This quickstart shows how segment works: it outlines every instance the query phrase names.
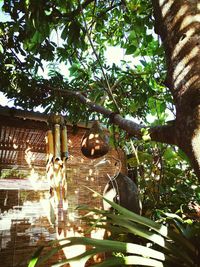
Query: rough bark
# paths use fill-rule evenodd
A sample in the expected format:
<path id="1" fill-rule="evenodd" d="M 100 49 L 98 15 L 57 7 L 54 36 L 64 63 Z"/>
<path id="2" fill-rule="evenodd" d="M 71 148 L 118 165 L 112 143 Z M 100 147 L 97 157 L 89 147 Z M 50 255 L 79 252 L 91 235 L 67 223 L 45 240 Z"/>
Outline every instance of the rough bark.
<path id="1" fill-rule="evenodd" d="M 169 0 L 152 0 L 156 23 L 155 27 L 156 31 L 161 37 L 165 48 L 167 68 L 167 74 L 166 83 L 173 96 L 177 112 L 174 128 L 174 133 L 177 145 L 184 150 L 189 157 L 196 173 L 200 180 L 200 4 L 199 0 L 183 0 L 179 1 Z"/>

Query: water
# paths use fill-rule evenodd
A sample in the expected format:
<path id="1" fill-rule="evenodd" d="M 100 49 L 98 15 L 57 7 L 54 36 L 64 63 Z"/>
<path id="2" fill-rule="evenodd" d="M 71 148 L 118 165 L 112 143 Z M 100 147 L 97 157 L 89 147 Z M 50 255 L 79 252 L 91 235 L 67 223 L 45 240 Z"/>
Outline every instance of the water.
<path id="1" fill-rule="evenodd" d="M 5 181 L 1 180 L 0 183 L 0 256 L 0 267 L 12 267 L 16 266 L 20 267 L 27 266 L 27 261 L 35 250 L 37 246 L 45 242 L 56 238 L 56 231 L 53 225 L 51 224 L 49 214 L 50 205 L 49 198 L 49 191 L 47 188 L 46 183 L 43 187 L 40 187 L 41 190 L 34 191 L 32 187 L 29 187 L 27 181 L 23 180 L 14 181 L 14 180 Z"/>

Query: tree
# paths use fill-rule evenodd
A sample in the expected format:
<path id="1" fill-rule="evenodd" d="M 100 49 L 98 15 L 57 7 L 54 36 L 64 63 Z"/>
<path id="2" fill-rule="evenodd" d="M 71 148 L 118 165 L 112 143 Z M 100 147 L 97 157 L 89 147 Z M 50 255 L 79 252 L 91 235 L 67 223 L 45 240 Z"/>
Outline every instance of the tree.
<path id="1" fill-rule="evenodd" d="M 32 109 L 37 106 L 43 106 L 47 112 L 54 111 L 64 112 L 73 123 L 88 118 L 93 114 L 108 123 L 115 125 L 135 138 L 175 145 L 183 150 L 189 158 L 196 174 L 200 178 L 200 146 L 199 102 L 198 98 L 200 80 L 199 73 L 200 51 L 199 36 L 200 27 L 199 20 L 199 1 L 186 0 L 182 1 L 162 0 L 118 0 L 114 1 L 76 0 L 65 1 L 61 0 L 45 1 L 17 0 L 19 1 L 3 0 L 3 10 L 10 15 L 9 20 L 0 23 L 0 73 L 1 77 L 0 86 L 2 92 L 9 98 L 15 99 L 15 104 L 24 108 Z M 127 55 L 132 55 L 134 60 L 139 58 L 139 63 L 131 65 L 124 61 L 121 67 L 114 64 L 110 67 L 107 63 L 104 55 L 107 46 L 118 46 L 124 49 Z M 58 63 L 65 62 L 70 72 L 70 78 L 60 74 Z M 49 78 L 45 78 L 37 71 L 45 68 L 49 62 L 50 66 Z M 158 116 L 153 124 L 149 124 L 146 118 L 147 113 Z M 171 110 L 175 115 L 175 120 L 167 122 L 167 110 Z M 143 124 L 127 119 L 126 114 L 142 120 Z M 153 32 L 153 26 L 159 37 Z"/>

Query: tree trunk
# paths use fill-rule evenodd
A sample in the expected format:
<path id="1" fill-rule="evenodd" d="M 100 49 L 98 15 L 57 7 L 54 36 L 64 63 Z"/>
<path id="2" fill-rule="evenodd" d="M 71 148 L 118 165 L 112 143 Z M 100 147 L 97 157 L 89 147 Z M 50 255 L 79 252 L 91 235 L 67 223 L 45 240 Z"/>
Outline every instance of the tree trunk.
<path id="1" fill-rule="evenodd" d="M 183 0 L 179 1 L 169 0 L 152 0 L 154 9 L 155 21 L 156 19 L 155 28 L 156 32 L 160 35 L 163 43 L 166 55 L 167 73 L 166 84 L 173 96 L 176 108 L 175 132 L 174 133 L 177 145 L 187 154 L 196 173 L 200 180 L 200 4 L 199 0 Z"/>

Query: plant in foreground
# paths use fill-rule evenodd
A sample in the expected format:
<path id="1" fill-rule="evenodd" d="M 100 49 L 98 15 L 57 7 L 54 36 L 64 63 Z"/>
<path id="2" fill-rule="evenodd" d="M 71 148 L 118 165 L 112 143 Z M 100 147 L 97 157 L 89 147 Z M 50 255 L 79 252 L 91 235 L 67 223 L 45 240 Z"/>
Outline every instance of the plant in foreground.
<path id="1" fill-rule="evenodd" d="M 96 267 L 130 265 L 132 266 L 175 267 L 183 266 L 188 267 L 199 267 L 199 248 L 184 235 L 185 231 L 180 231 L 176 228 L 171 229 L 170 225 L 167 226 L 153 221 L 147 218 L 138 215 L 104 198 L 113 208 L 117 212 L 115 213 L 102 210 L 86 209 L 93 212 L 101 218 L 97 220 L 90 218 L 89 220 L 93 223 L 94 227 L 104 228 L 112 233 L 117 234 L 125 235 L 129 236 L 129 240 L 131 240 L 130 236 L 132 236 L 134 241 L 134 236 L 138 236 L 141 241 L 138 245 L 130 241 L 104 240 L 82 237 L 75 237 L 63 239 L 66 243 L 61 245 L 58 243 L 62 240 L 53 241 L 48 244 L 52 248 L 47 252 L 41 256 L 41 254 L 45 246 L 38 248 L 31 260 L 28 267 L 38 266 L 63 248 L 78 245 L 85 245 L 89 249 L 76 257 L 65 259 L 53 265 L 55 267 L 62 266 L 67 263 L 71 263 L 75 261 L 80 261 L 85 264 L 92 257 L 100 253 L 109 253 L 109 256 L 104 259 L 101 263 L 91 265 Z"/>

